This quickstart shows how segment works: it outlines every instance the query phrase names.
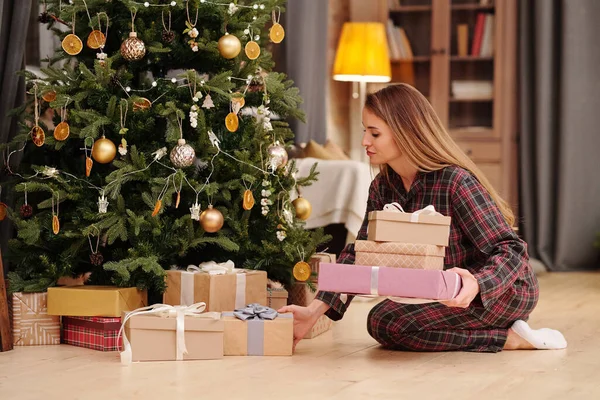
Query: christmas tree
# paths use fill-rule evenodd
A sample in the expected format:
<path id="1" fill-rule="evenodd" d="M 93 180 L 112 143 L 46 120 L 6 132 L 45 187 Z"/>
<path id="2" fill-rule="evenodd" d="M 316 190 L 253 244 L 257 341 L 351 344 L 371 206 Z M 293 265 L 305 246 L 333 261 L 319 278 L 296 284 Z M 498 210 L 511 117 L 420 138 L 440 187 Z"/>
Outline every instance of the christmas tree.
<path id="1" fill-rule="evenodd" d="M 270 279 L 289 285 L 295 278 L 306 279 L 303 262 L 327 239 L 321 232 L 304 230 L 303 221 L 310 212 L 310 203 L 301 197 L 293 201 L 295 191 L 317 179 L 314 167 L 308 177 L 295 177 L 296 167 L 285 151 L 294 137 L 285 120 L 304 117 L 298 106 L 301 101 L 298 90 L 284 74 L 272 72 L 274 64 L 266 47 L 280 43 L 286 33 L 279 23 L 283 0 L 221 2 L 200 0 L 151 0 L 144 2 L 128 0 L 47 0 L 39 20 L 60 37 L 61 45 L 39 76 L 24 71 L 30 101 L 14 113 L 20 120 L 21 131 L 8 146 L 8 170 L 19 201 L 8 213 L 18 232 L 9 245 L 13 267 L 9 277 L 12 291 L 43 291 L 61 278 L 91 272 L 91 282 L 163 291 L 165 269 L 208 261 L 234 261 L 236 267 L 266 270 Z M 54 110 L 52 121 L 43 122 L 48 110 Z M 18 167 L 10 160 L 22 156 Z"/>

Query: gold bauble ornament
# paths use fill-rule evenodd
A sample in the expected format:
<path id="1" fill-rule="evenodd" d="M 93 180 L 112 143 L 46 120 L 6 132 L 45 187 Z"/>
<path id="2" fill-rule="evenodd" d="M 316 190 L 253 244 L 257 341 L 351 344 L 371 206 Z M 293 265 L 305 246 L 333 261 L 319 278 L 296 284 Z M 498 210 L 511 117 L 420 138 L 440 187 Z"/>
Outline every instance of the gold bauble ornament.
<path id="1" fill-rule="evenodd" d="M 218 209 L 214 209 L 212 205 L 208 205 L 208 208 L 201 213 L 200 218 L 200 222 L 205 232 L 212 233 L 219 231 L 222 227 L 224 223 L 224 218 L 222 214 Z"/>
<path id="2" fill-rule="evenodd" d="M 115 158 L 117 149 L 114 143 L 110 140 L 105 138 L 105 136 L 101 136 L 103 137 L 95 141 L 92 147 L 92 156 L 95 161 L 102 164 L 106 164 L 111 162 Z"/>
<path id="3" fill-rule="evenodd" d="M 139 60 L 143 58 L 146 52 L 145 44 L 141 39 L 137 38 L 137 32 L 130 32 L 129 37 L 122 44 L 120 48 L 121 55 L 128 61 L 135 61 Z"/>
<path id="4" fill-rule="evenodd" d="M 252 60 L 254 60 L 259 57 L 260 53 L 260 47 L 257 42 L 253 41 L 249 41 L 246 45 L 245 48 L 245 52 L 248 58 Z"/>
<path id="5" fill-rule="evenodd" d="M 302 282 L 306 281 L 310 278 L 311 274 L 311 268 L 309 264 L 307 262 L 303 261 L 299 261 L 294 265 L 293 270 L 293 275 L 296 280 Z"/>
<path id="6" fill-rule="evenodd" d="M 83 48 L 83 44 L 81 40 L 77 35 L 73 34 L 69 34 L 62 40 L 62 47 L 65 52 L 70 55 L 76 55 L 80 53 Z"/>
<path id="7" fill-rule="evenodd" d="M 106 39 L 105 35 L 100 31 L 98 30 L 93 30 L 89 35 L 86 42 L 88 47 L 95 50 L 105 45 Z"/>
<path id="8" fill-rule="evenodd" d="M 283 27 L 283 26 L 278 23 L 276 23 L 271 27 L 269 35 L 271 40 L 275 43 L 279 43 L 284 40 L 285 35 L 285 31 Z"/>
<path id="9" fill-rule="evenodd" d="M 295 209 L 297 218 L 302 220 L 306 220 L 309 218 L 312 211 L 312 207 L 309 201 L 300 196 L 292 202 Z"/>
<path id="10" fill-rule="evenodd" d="M 235 36 L 230 34 L 226 34 L 219 39 L 218 44 L 218 49 L 220 53 L 224 58 L 228 59 L 232 59 L 236 57 L 240 53 L 241 49 L 241 43 L 239 39 Z"/>
<path id="11" fill-rule="evenodd" d="M 238 130 L 239 124 L 239 120 L 236 114 L 232 112 L 231 112 L 226 116 L 225 123 L 226 127 L 230 132 L 234 132 Z"/>
<path id="12" fill-rule="evenodd" d="M 58 141 L 62 141 L 66 140 L 69 136 L 70 132 L 70 128 L 67 122 L 63 121 L 56 126 L 53 134 L 54 138 Z"/>

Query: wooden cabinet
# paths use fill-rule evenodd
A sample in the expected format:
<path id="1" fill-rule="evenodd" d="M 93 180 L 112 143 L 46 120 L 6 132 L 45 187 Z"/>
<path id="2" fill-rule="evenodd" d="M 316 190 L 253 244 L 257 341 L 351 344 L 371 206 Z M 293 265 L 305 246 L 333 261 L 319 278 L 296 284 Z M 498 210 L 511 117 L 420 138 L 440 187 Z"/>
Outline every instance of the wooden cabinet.
<path id="1" fill-rule="evenodd" d="M 516 115 L 517 99 L 516 95 L 517 5 L 515 0 L 378 0 L 377 12 L 371 15 L 371 19 L 386 23 L 391 20 L 396 28 L 402 28 L 410 45 L 412 55 L 392 60 L 392 83 L 404 82 L 412 84 L 428 98 L 452 136 L 469 156 L 478 164 L 504 198 L 515 208 L 517 201 Z M 488 34 L 492 38 L 485 52 L 471 52 L 478 18 L 492 15 L 493 23 Z M 467 52 L 459 55 L 458 34 L 459 24 L 468 31 Z M 368 92 L 375 91 L 387 84 L 369 84 Z M 465 82 L 471 82 L 466 85 L 486 90 L 465 90 Z M 369 19 L 363 11 L 362 19 Z M 387 14 L 380 11 L 387 8 Z"/>

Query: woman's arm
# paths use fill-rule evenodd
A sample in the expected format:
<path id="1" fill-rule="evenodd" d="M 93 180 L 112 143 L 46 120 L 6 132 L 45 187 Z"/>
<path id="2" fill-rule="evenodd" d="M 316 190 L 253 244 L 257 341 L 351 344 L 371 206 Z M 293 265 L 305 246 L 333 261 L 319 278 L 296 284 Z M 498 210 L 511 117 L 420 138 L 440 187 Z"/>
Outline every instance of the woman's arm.
<path id="1" fill-rule="evenodd" d="M 353 297 L 332 292 L 325 292 L 319 291 L 313 303 L 317 302 L 321 302 L 328 306 L 326 313 L 329 318 L 333 320 L 340 320 L 343 316 L 349 305 Z M 381 210 L 383 207 L 379 192 L 379 188 L 380 174 L 371 183 L 369 190 L 369 197 L 367 203 L 367 207 L 361 227 L 357 235 L 357 240 L 367 240 L 368 216 L 369 212 L 376 210 Z M 338 257 L 337 262 L 343 264 L 354 264 L 355 260 L 355 254 L 354 243 L 349 243 Z M 316 303 L 315 307 L 311 302 L 310 306 L 322 311 L 325 308 Z"/>
<path id="2" fill-rule="evenodd" d="M 466 171 L 458 178 L 452 194 L 452 200 L 453 218 L 462 231 L 479 251 L 487 256 L 485 264 L 479 268 L 470 268 L 470 266 L 456 266 L 469 269 L 477 281 L 483 305 L 487 308 L 507 290 L 515 281 L 523 269 L 527 268 L 528 258 L 526 244 L 518 237 L 507 223 L 499 209 L 486 190 L 475 177 Z"/>

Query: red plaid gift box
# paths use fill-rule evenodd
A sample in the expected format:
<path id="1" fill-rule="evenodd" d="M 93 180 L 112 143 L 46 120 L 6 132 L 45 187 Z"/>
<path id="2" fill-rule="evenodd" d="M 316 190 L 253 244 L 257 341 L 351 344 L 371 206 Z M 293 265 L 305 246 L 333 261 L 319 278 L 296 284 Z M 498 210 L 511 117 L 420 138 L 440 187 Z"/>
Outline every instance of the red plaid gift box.
<path id="1" fill-rule="evenodd" d="M 121 323 L 121 318 L 111 317 L 71 317 L 63 316 L 62 342 L 71 345 L 103 351 L 118 351 L 121 344 L 121 339 L 117 344 L 117 338 Z"/>

